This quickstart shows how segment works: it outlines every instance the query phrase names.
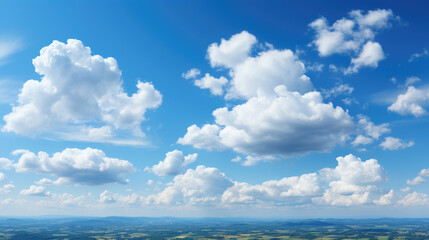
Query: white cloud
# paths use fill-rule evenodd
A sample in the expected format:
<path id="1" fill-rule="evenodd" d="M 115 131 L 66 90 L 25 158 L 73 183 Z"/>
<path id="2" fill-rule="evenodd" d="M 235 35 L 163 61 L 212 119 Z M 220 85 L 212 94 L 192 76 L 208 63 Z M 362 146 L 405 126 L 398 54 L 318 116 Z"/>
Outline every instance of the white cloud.
<path id="1" fill-rule="evenodd" d="M 222 196 L 222 202 L 229 204 L 230 203 L 251 203 L 263 201 L 264 202 L 271 202 L 284 204 L 292 200 L 291 197 L 305 197 L 314 196 L 320 194 L 321 190 L 319 186 L 319 179 L 316 173 L 311 173 L 309 174 L 304 174 L 300 176 L 288 177 L 278 180 L 272 180 L 264 182 L 259 185 L 252 185 L 245 183 L 235 182 L 233 186 L 227 189 Z"/>
<path id="2" fill-rule="evenodd" d="M 334 54 L 356 54 L 360 52 L 358 57 L 352 59 L 350 67 L 344 73 L 350 73 L 357 72 L 359 68 L 364 66 L 377 67 L 379 61 L 384 59 L 384 54 L 379 43 L 372 42 L 379 30 L 390 27 L 390 23 L 393 18 L 393 14 L 391 10 L 380 9 L 369 11 L 364 15 L 361 10 L 350 11 L 349 18 L 343 18 L 338 20 L 330 26 L 326 18 L 322 17 L 312 22 L 309 26 L 316 31 L 316 35 L 313 44 L 316 46 L 320 56 L 324 57 Z"/>
<path id="3" fill-rule="evenodd" d="M 407 184 L 410 185 L 418 185 L 423 183 L 427 181 L 423 178 L 424 177 L 418 176 L 416 177 L 412 180 L 407 180 Z"/>
<path id="4" fill-rule="evenodd" d="M 400 191 L 405 192 L 409 192 L 411 190 L 410 187 L 408 187 L 400 189 Z"/>
<path id="5" fill-rule="evenodd" d="M 201 73 L 199 69 L 195 68 L 193 68 L 189 70 L 185 73 L 182 73 L 182 77 L 186 79 L 192 79 L 198 77 L 200 74 Z"/>
<path id="6" fill-rule="evenodd" d="M 423 107 L 427 106 L 429 102 L 429 89 L 425 88 L 419 89 L 410 85 L 405 93 L 399 95 L 394 103 L 388 107 L 388 110 L 403 115 L 414 115 L 415 117 L 419 117 L 427 114 L 427 111 Z"/>
<path id="7" fill-rule="evenodd" d="M 354 90 L 354 88 L 349 86 L 348 84 L 340 84 L 328 90 L 322 90 L 322 94 L 326 97 L 328 98 L 331 97 L 336 97 L 340 95 L 350 95 Z"/>
<path id="8" fill-rule="evenodd" d="M 137 82 L 137 92 L 129 96 L 123 91 L 121 73 L 114 58 L 103 58 L 98 55 L 91 55 L 91 51 L 78 40 L 68 39 L 67 44 L 56 41 L 41 50 L 40 55 L 32 60 L 36 72 L 42 76 L 41 81 L 29 80 L 24 84 L 18 97 L 18 103 L 8 115 L 4 116 L 5 124 L 2 130 L 8 132 L 31 136 L 45 134 L 55 137 L 56 132 L 58 137 L 63 133 L 81 132 L 81 129 L 101 129 L 103 134 L 88 135 L 84 140 L 110 138 L 112 134 L 103 125 L 119 130 L 132 131 L 136 137 L 143 137 L 140 125 L 145 119 L 145 111 L 156 108 L 161 104 L 162 98 L 161 94 L 155 89 L 151 83 L 143 82 Z"/>
<path id="9" fill-rule="evenodd" d="M 415 206 L 428 205 L 429 203 L 429 199 L 427 195 L 427 194 L 420 193 L 416 192 L 414 192 L 407 195 L 402 199 L 397 202 L 400 204 L 406 206 Z"/>
<path id="10" fill-rule="evenodd" d="M 225 146 L 233 149 L 238 152 L 246 154 L 269 155 L 275 154 L 287 156 L 295 154 L 303 154 L 313 151 L 326 151 L 330 149 L 336 144 L 344 141 L 353 127 L 353 123 L 349 115 L 340 107 L 334 108 L 331 103 L 327 104 L 323 103 L 319 92 L 310 92 L 303 95 L 296 92 L 289 92 L 282 86 L 276 88 L 277 98 L 253 98 L 241 105 L 236 106 L 231 110 L 220 108 L 213 112 L 217 125 L 206 125 L 201 129 L 192 125 L 185 136 L 177 141 L 182 144 L 191 144 L 197 147 L 210 149 Z M 212 130 L 209 135 L 201 132 L 209 126 Z M 201 141 L 200 138 L 209 138 L 213 141 Z"/>
<path id="11" fill-rule="evenodd" d="M 423 49 L 423 51 L 419 53 L 412 54 L 409 59 L 408 62 L 411 62 L 419 58 L 425 57 L 428 56 L 429 52 L 427 49 Z"/>
<path id="12" fill-rule="evenodd" d="M 0 193 L 8 193 L 12 191 L 15 187 L 16 186 L 11 183 L 6 183 L 8 184 L 4 184 L 3 187 L 0 188 Z"/>
<path id="13" fill-rule="evenodd" d="M 13 162 L 10 160 L 6 158 L 0 158 L 0 168 L 4 169 L 9 170 L 13 168 Z"/>
<path id="14" fill-rule="evenodd" d="M 246 31 L 242 31 L 241 33 L 233 35 L 229 40 L 221 39 L 221 44 L 215 43 L 211 44 L 208 48 L 207 53 L 208 58 L 212 67 L 224 67 L 231 68 L 242 62 L 248 57 L 250 53 L 252 48 L 257 42 L 256 37 Z"/>
<path id="15" fill-rule="evenodd" d="M 105 155 L 103 151 L 90 148 L 83 149 L 67 148 L 61 152 L 57 152 L 51 157 L 45 152 L 39 152 L 37 155 L 29 151 L 23 150 L 14 151 L 14 154 L 21 155 L 17 163 L 13 164 L 17 172 L 33 172 L 47 174 L 58 177 L 58 179 L 50 182 L 45 179 L 40 183 L 49 184 L 56 184 L 54 183 L 69 184 L 98 185 L 112 182 L 123 183 L 127 182 L 122 176 L 131 173 L 134 169 L 131 163 L 127 161 L 114 158 L 110 158 Z"/>
<path id="16" fill-rule="evenodd" d="M 21 50 L 20 49 L 22 45 L 20 40 L 19 39 L 9 38 L 2 37 L 1 39 L 0 37 L 0 65 L 3 64 L 6 58 L 19 50 Z"/>
<path id="17" fill-rule="evenodd" d="M 223 86 L 227 84 L 228 80 L 224 77 L 222 77 L 216 78 L 207 73 L 206 73 L 204 77 L 200 79 L 195 80 L 194 84 L 200 88 L 203 89 L 209 89 L 212 94 L 215 95 L 223 95 Z"/>
<path id="18" fill-rule="evenodd" d="M 392 202 L 391 201 L 394 195 L 394 191 L 392 190 L 390 190 L 387 194 L 383 195 L 378 199 L 374 200 L 374 203 L 378 205 L 390 205 Z"/>
<path id="19" fill-rule="evenodd" d="M 376 159 L 371 159 L 364 161 L 350 154 L 346 156 L 337 158 L 338 165 L 335 169 L 327 168 L 320 170 L 319 174 L 323 180 L 329 182 L 329 188 L 324 192 L 322 197 L 317 197 L 312 200 L 316 203 L 333 205 L 336 206 L 348 206 L 365 204 L 370 202 L 371 197 L 377 188 L 375 184 L 387 179 L 387 175 Z"/>
<path id="20" fill-rule="evenodd" d="M 422 176 L 429 177 L 429 169 L 422 169 L 419 174 L 419 176 Z"/>
<path id="21" fill-rule="evenodd" d="M 378 62 L 384 59 L 385 57 L 382 48 L 380 44 L 376 42 L 369 41 L 364 45 L 362 50 L 358 57 L 356 58 L 352 58 L 351 62 L 351 66 L 344 72 L 347 74 L 354 73 L 358 72 L 359 69 L 363 67 L 371 67 L 375 68 L 378 66 Z"/>
<path id="22" fill-rule="evenodd" d="M 313 86 L 309 78 L 304 74 L 305 70 L 304 64 L 295 56 L 291 50 L 279 50 L 273 49 L 259 53 L 257 57 L 249 57 L 239 65 L 232 69 L 233 75 L 230 84 L 231 86 L 226 96 L 227 99 L 236 98 L 240 98 L 249 99 L 255 97 L 271 97 L 276 95 L 274 90 L 277 86 L 282 85 L 286 86 L 288 91 L 294 92 L 296 91 L 302 94 L 312 90 Z"/>
<path id="23" fill-rule="evenodd" d="M 195 170 L 191 169 L 188 169 L 185 174 L 177 175 L 169 186 L 160 193 L 148 197 L 148 202 L 158 204 L 186 204 L 193 205 L 208 204 L 218 202 L 221 198 L 222 194 L 230 187 L 233 186 L 233 182 L 217 169 L 203 166 L 198 166 Z"/>
<path id="24" fill-rule="evenodd" d="M 22 195 L 40 196 L 50 196 L 51 194 L 50 192 L 46 190 L 46 188 L 42 186 L 32 185 L 31 185 L 29 189 L 24 189 L 19 193 Z"/>
<path id="25" fill-rule="evenodd" d="M 380 136 L 386 133 L 390 133 L 392 131 L 391 130 L 388 123 L 380 124 L 381 125 L 376 125 L 367 117 L 362 115 L 358 115 L 359 120 L 358 123 L 358 127 L 368 136 L 369 136 L 374 139 L 379 139 Z"/>
<path id="26" fill-rule="evenodd" d="M 207 149 L 209 150 L 216 149 L 220 150 L 226 147 L 220 142 L 219 133 L 221 128 L 217 125 L 213 124 L 207 124 L 200 128 L 194 124 L 187 128 L 187 134 L 183 137 L 178 139 L 177 143 L 184 145 L 191 145 L 198 149 Z"/>
<path id="27" fill-rule="evenodd" d="M 374 140 L 372 138 L 361 135 L 358 135 L 352 143 L 353 146 L 363 145 L 367 145 L 372 143 Z"/>
<path id="28" fill-rule="evenodd" d="M 414 142 L 413 141 L 405 142 L 398 138 L 390 137 L 386 137 L 385 140 L 379 145 L 385 150 L 395 150 L 402 149 L 413 146 L 414 144 Z"/>
<path id="29" fill-rule="evenodd" d="M 81 206 L 85 205 L 85 196 L 81 196 L 75 197 L 74 195 L 67 193 L 63 193 L 61 194 L 52 194 L 50 195 L 52 200 L 57 203 L 61 206 Z"/>
<path id="30" fill-rule="evenodd" d="M 405 86 L 407 87 L 414 84 L 415 83 L 420 82 L 421 80 L 420 78 L 413 76 L 409 77 L 408 77 L 405 82 L 404 85 Z"/>
<path id="31" fill-rule="evenodd" d="M 184 137 L 178 139 L 178 143 L 185 145 L 192 145 L 197 148 L 221 150 L 227 148 L 231 148 L 237 152 L 252 156 L 247 157 L 246 165 L 252 165 L 260 159 L 272 158 L 276 155 L 289 156 L 296 154 L 303 154 L 313 151 L 327 151 L 337 144 L 343 142 L 351 132 L 354 124 L 348 113 L 339 107 L 334 107 L 332 103 L 324 103 L 320 93 L 312 90 L 313 86 L 310 80 L 305 74 L 305 66 L 292 51 L 271 48 L 263 50 L 254 56 L 247 55 L 232 65 L 223 65 L 231 70 L 229 74 L 231 78 L 225 97 L 227 99 L 236 98 L 247 101 L 230 109 L 226 107 L 217 109 L 212 113 L 215 118 L 215 124 L 207 124 L 200 128 L 195 125 L 190 126 Z M 352 91 L 350 87 L 344 85 L 339 90 Z M 227 39 L 222 41 L 227 44 Z M 209 59 L 212 61 L 209 53 Z"/>
<path id="32" fill-rule="evenodd" d="M 197 160 L 198 154 L 195 153 L 184 156 L 182 152 L 177 150 L 173 150 L 175 151 L 168 152 L 164 160 L 159 162 L 156 166 L 155 164 L 152 168 L 146 168 L 145 170 L 152 172 L 157 175 L 160 176 L 174 176 L 184 172 L 186 166 Z"/>
<path id="33" fill-rule="evenodd" d="M 121 195 L 116 193 L 112 193 L 106 190 L 100 194 L 100 197 L 99 201 L 106 204 L 110 204 L 117 203 L 125 205 L 137 205 L 141 204 L 144 200 L 144 198 L 135 193 L 133 193 L 129 195 Z"/>

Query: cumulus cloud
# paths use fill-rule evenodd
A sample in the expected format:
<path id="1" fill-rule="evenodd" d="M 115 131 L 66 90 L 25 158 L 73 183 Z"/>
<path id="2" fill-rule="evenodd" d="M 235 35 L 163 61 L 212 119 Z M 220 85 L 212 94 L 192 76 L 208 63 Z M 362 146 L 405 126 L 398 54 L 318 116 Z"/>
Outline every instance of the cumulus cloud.
<path id="1" fill-rule="evenodd" d="M 241 204 L 246 203 L 263 202 L 280 203 L 285 204 L 294 200 L 293 197 L 306 197 L 320 195 L 321 189 L 319 186 L 319 178 L 316 173 L 311 173 L 309 174 L 304 174 L 300 176 L 287 177 L 280 180 L 272 180 L 264 182 L 259 185 L 251 185 L 247 183 L 235 182 L 233 186 L 227 189 L 222 196 L 222 202 L 229 204 L 234 203 L 239 203 Z"/>
<path id="2" fill-rule="evenodd" d="M 19 193 L 22 195 L 40 196 L 50 196 L 51 194 L 50 192 L 46 190 L 46 188 L 42 186 L 32 185 L 31 185 L 29 189 L 24 189 Z"/>
<path id="3" fill-rule="evenodd" d="M 194 83 L 197 86 L 202 89 L 209 89 L 212 94 L 215 95 L 223 95 L 223 86 L 227 84 L 228 80 L 224 77 L 222 77 L 216 78 L 207 73 L 203 78 L 195 80 Z"/>
<path id="4" fill-rule="evenodd" d="M 217 202 L 221 199 L 222 195 L 229 187 L 233 186 L 233 182 L 216 168 L 207 167 L 200 165 L 195 170 L 191 169 L 188 169 L 185 174 L 177 175 L 169 186 L 160 193 L 148 197 L 148 202 L 158 204 L 178 204 L 201 205 Z"/>
<path id="5" fill-rule="evenodd" d="M 229 40 L 221 39 L 221 44 L 215 43 L 211 44 L 208 48 L 207 53 L 210 63 L 212 67 L 224 67 L 231 68 L 240 63 L 248 57 L 250 53 L 252 48 L 257 42 L 256 37 L 246 31 L 242 31 L 241 33 L 233 35 Z"/>
<path id="6" fill-rule="evenodd" d="M 374 140 L 372 138 L 361 135 L 358 135 L 352 143 L 353 146 L 363 145 L 367 145 L 372 143 Z"/>
<path id="7" fill-rule="evenodd" d="M 387 194 L 383 195 L 378 199 L 374 200 L 374 203 L 378 205 L 390 205 L 392 203 L 392 199 L 394 195 L 394 190 L 390 190 Z"/>
<path id="8" fill-rule="evenodd" d="M 386 133 L 390 133 L 392 131 L 391 130 L 388 123 L 384 123 L 379 125 L 374 124 L 369 118 L 363 115 L 358 115 L 359 120 L 358 123 L 358 128 L 359 128 L 368 136 L 369 136 L 374 139 L 379 139 L 380 136 Z"/>
<path id="9" fill-rule="evenodd" d="M 200 74 L 201 73 L 199 69 L 195 68 L 193 68 L 184 73 L 182 73 L 182 77 L 186 79 L 192 79 L 198 77 Z"/>
<path id="10" fill-rule="evenodd" d="M 220 138 L 218 135 L 221 129 L 220 126 L 213 124 L 207 124 L 200 128 L 194 124 L 187 128 L 187 132 L 185 136 L 178 139 L 177 143 L 184 145 L 191 145 L 198 149 L 206 149 L 211 150 L 216 149 L 220 150 L 226 147 L 221 143 Z"/>
<path id="11" fill-rule="evenodd" d="M 410 185 L 418 185 L 423 183 L 427 181 L 426 180 L 424 177 L 429 177 L 429 169 L 422 169 L 419 173 L 415 178 L 411 180 L 407 180 L 407 184 Z"/>
<path id="12" fill-rule="evenodd" d="M 60 152 L 54 153 L 51 158 L 47 152 L 40 152 L 36 155 L 35 153 L 25 150 L 18 150 L 13 153 L 20 156 L 18 162 L 14 164 L 15 172 L 33 172 L 52 175 L 59 178 L 54 181 L 48 179 L 42 179 L 40 183 L 47 184 L 72 184 L 97 185 L 115 182 L 124 184 L 128 181 L 123 179 L 124 175 L 131 173 L 134 169 L 131 163 L 125 160 L 107 157 L 103 151 L 97 149 L 87 148 L 82 150 L 74 148 L 68 148 Z"/>
<path id="13" fill-rule="evenodd" d="M 350 154 L 346 156 L 337 158 L 338 165 L 334 168 L 325 168 L 313 173 L 307 173 L 297 176 L 291 176 L 276 180 L 271 180 L 256 184 L 252 184 L 245 182 L 234 181 L 229 178 L 217 168 L 203 166 L 199 166 L 194 169 L 188 169 L 185 173 L 175 176 L 172 182 L 168 183 L 166 188 L 158 193 L 144 197 L 137 194 L 122 195 L 105 191 L 100 195 L 100 201 L 107 204 L 146 205 L 186 205 L 190 206 L 203 205 L 208 205 L 222 207 L 231 207 L 231 205 L 250 205 L 255 204 L 259 206 L 302 205 L 312 203 L 337 206 L 352 206 L 366 204 L 389 205 L 393 196 L 393 190 L 385 193 L 378 188 L 377 184 L 387 180 L 387 175 L 376 159 L 363 160 Z"/>
<path id="14" fill-rule="evenodd" d="M 407 194 L 403 199 L 402 199 L 398 201 L 399 204 L 405 206 L 415 206 L 428 205 L 429 203 L 429 199 L 427 195 L 427 194 L 415 192 Z"/>
<path id="15" fill-rule="evenodd" d="M 406 142 L 398 138 L 390 137 L 386 137 L 385 140 L 379 145 L 385 150 L 395 150 L 402 149 L 413 146 L 414 144 L 414 142 L 412 141 Z"/>
<path id="16" fill-rule="evenodd" d="M 356 10 L 349 12 L 348 18 L 342 18 L 338 20 L 330 26 L 327 19 L 322 17 L 314 21 L 309 25 L 316 33 L 314 41 L 312 43 L 316 46 L 320 56 L 324 57 L 334 54 L 354 54 L 356 57 L 351 60 L 351 64 L 349 68 L 345 70 L 345 74 L 357 72 L 359 68 L 366 66 L 373 67 L 377 67 L 379 61 L 384 60 L 384 54 L 379 43 L 373 42 L 376 34 L 381 30 L 391 26 L 391 22 L 394 16 L 391 10 L 379 9 L 369 11 L 365 14 L 360 10 Z"/>
<path id="17" fill-rule="evenodd" d="M 137 137 L 143 137 L 140 125 L 145 119 L 146 110 L 157 108 L 161 104 L 162 96 L 150 82 L 137 82 L 137 92 L 128 97 L 122 86 L 121 72 L 115 59 L 110 57 L 104 58 L 98 55 L 91 55 L 90 47 L 85 47 L 80 40 L 69 39 L 66 43 L 55 41 L 40 51 L 40 55 L 33 60 L 35 71 L 42 76 L 40 81 L 32 80 L 25 82 L 18 97 L 18 103 L 13 107 L 12 112 L 3 117 L 6 123 L 1 130 L 7 132 L 12 132 L 23 135 L 36 135 L 47 134 L 51 136 L 58 137 L 65 133 L 69 135 L 74 132 L 81 134 L 82 129 L 89 129 L 88 135 L 81 140 L 108 141 L 112 136 L 112 128 L 119 131 L 130 131 Z"/>
<path id="18" fill-rule="evenodd" d="M 378 62 L 384 59 L 385 58 L 384 53 L 380 44 L 376 42 L 373 42 L 369 41 L 364 45 L 362 50 L 358 57 L 356 58 L 352 58 L 351 62 L 351 66 L 345 71 L 346 74 L 359 72 L 358 71 L 359 69 L 363 67 L 371 67 L 375 68 L 378 66 Z"/>
<path id="19" fill-rule="evenodd" d="M 294 92 L 298 92 L 302 94 L 312 90 L 313 86 L 309 78 L 304 74 L 305 70 L 305 66 L 290 49 L 282 50 L 272 49 L 270 50 L 261 52 L 255 57 L 249 57 L 243 62 L 232 69 L 233 75 L 230 84 L 231 85 L 226 96 L 227 99 L 238 98 L 249 99 L 255 97 L 271 97 L 276 95 L 274 90 L 277 86 L 282 85 L 286 86 L 288 91 Z"/>
<path id="20" fill-rule="evenodd" d="M 227 107 L 216 109 L 213 113 L 215 124 L 206 124 L 201 128 L 195 125 L 190 126 L 184 137 L 178 139 L 178 143 L 185 145 L 192 145 L 196 148 L 213 149 L 221 150 L 229 147 L 239 153 L 250 155 L 245 163 L 256 163 L 258 159 L 271 158 L 276 155 L 289 156 L 296 154 L 303 154 L 313 151 L 327 151 L 337 144 L 343 142 L 351 132 L 354 124 L 348 113 L 339 107 L 334 107 L 332 103 L 324 103 L 321 94 L 313 90 L 313 86 L 310 80 L 305 74 L 305 66 L 291 50 L 277 50 L 272 47 L 253 55 L 248 52 L 251 48 L 247 46 L 245 53 L 232 64 L 223 64 L 222 66 L 228 68 L 231 79 L 227 84 L 225 98 L 230 99 L 234 98 L 246 101 L 229 109 Z M 220 45 L 215 44 L 210 46 L 208 57 L 211 63 L 215 62 L 219 63 L 219 59 L 213 57 L 210 50 L 213 46 L 235 46 L 234 41 L 239 38 L 252 39 L 247 32 L 242 32 L 227 40 L 223 39 Z M 230 50 L 232 54 L 236 54 L 234 50 Z M 223 48 L 226 55 L 227 48 Z M 212 66 L 219 66 L 219 64 L 212 64 Z M 350 87 L 345 91 L 351 91 Z"/>
<path id="21" fill-rule="evenodd" d="M 427 181 L 423 178 L 424 177 L 418 176 L 416 177 L 412 180 L 407 180 L 407 184 L 410 185 L 418 185 L 423 183 Z"/>
<path id="22" fill-rule="evenodd" d="M 155 164 L 152 168 L 146 168 L 145 170 L 152 172 L 157 175 L 160 176 L 174 176 L 184 172 L 186 166 L 197 160 L 198 154 L 194 153 L 195 154 L 190 154 L 186 156 L 183 155 L 182 151 L 174 150 L 175 151 L 168 152 L 164 160 L 159 162 L 156 166 Z"/>
<path id="23" fill-rule="evenodd" d="M 399 95 L 394 103 L 388 107 L 388 110 L 397 113 L 401 115 L 414 115 L 415 117 L 419 117 L 427 114 L 427 111 L 423 108 L 428 105 L 429 101 L 429 88 L 424 88 L 418 89 L 410 85 L 405 93 Z"/>
<path id="24" fill-rule="evenodd" d="M 100 194 L 99 201 L 103 203 L 108 204 L 118 203 L 124 205 L 136 205 L 141 204 L 144 200 L 144 198 L 135 193 L 133 193 L 129 195 L 121 195 L 116 193 L 112 193 L 106 190 Z"/>
<path id="25" fill-rule="evenodd" d="M 339 206 L 348 206 L 365 204 L 370 202 L 371 196 L 377 188 L 375 184 L 379 182 L 387 180 L 387 174 L 376 159 L 371 159 L 364 161 L 357 157 L 350 154 L 349 155 L 337 158 L 338 165 L 335 169 L 327 168 L 321 170 L 319 174 L 323 180 L 329 182 L 329 186 L 324 192 L 322 197 L 317 197 L 312 200 L 317 203 Z"/>

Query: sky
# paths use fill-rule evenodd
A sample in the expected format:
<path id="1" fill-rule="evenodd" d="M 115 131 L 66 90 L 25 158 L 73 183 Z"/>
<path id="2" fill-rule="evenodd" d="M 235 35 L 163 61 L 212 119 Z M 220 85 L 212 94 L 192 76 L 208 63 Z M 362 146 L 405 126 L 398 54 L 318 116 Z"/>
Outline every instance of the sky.
<path id="1" fill-rule="evenodd" d="M 427 2 L 375 1 L 207 1 L 19 1 L 0 1 L 0 207 L 0 216 L 30 216 L 53 215 L 98 216 L 310 218 L 426 217 L 429 206 L 429 166 L 427 145 L 429 133 L 429 41 Z"/>

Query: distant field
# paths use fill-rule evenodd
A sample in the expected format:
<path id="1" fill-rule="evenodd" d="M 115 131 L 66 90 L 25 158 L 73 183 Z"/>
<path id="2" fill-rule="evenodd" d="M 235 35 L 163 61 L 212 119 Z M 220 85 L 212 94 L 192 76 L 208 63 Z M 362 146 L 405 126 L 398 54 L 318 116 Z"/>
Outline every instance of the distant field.
<path id="1" fill-rule="evenodd" d="M 334 240 L 345 239 L 376 240 L 405 239 L 429 239 L 429 219 L 379 219 L 357 220 L 338 219 L 320 220 L 288 220 L 278 221 L 215 219 L 189 219 L 167 218 L 132 218 L 111 217 L 107 218 L 68 218 L 46 219 L 0 219 L 0 239 L 67 239 L 71 240 L 80 239 L 97 239 L 101 240 L 126 239 L 170 239 L 174 240 L 207 239 L 251 240 L 255 239 L 266 240 L 295 240 L 302 239 Z"/>

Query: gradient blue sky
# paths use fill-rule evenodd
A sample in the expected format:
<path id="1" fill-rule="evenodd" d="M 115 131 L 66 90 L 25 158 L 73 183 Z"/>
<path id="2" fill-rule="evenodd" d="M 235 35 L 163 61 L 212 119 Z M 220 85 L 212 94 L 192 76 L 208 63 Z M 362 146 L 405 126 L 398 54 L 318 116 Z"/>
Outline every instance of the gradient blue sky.
<path id="1" fill-rule="evenodd" d="M 201 216 L 239 216 L 296 218 L 315 217 L 424 217 L 429 207 L 427 143 L 429 134 L 429 119 L 425 109 L 429 108 L 427 1 L 370 1 L 185 1 L 0 1 L 0 112 L 1 116 L 0 149 L 1 166 L 0 215 L 33 215 L 56 214 L 76 215 Z M 111 64 L 109 57 L 116 59 L 119 68 L 112 70 L 86 61 L 100 54 L 102 64 Z M 206 124 L 218 130 L 209 134 L 200 129 Z M 190 69 L 198 69 L 200 75 L 184 77 Z M 83 46 L 90 48 L 91 53 L 81 58 L 73 58 L 86 51 Z M 213 116 L 213 111 L 225 107 L 229 110 Z M 136 96 L 138 82 L 146 83 Z M 313 103 L 303 101 L 310 91 Z M 198 130 L 190 133 L 188 127 L 195 124 Z M 242 112 L 232 112 L 234 107 L 243 108 Z M 242 89 L 253 89 L 251 94 Z M 213 77 L 204 79 L 206 73 Z"/>

